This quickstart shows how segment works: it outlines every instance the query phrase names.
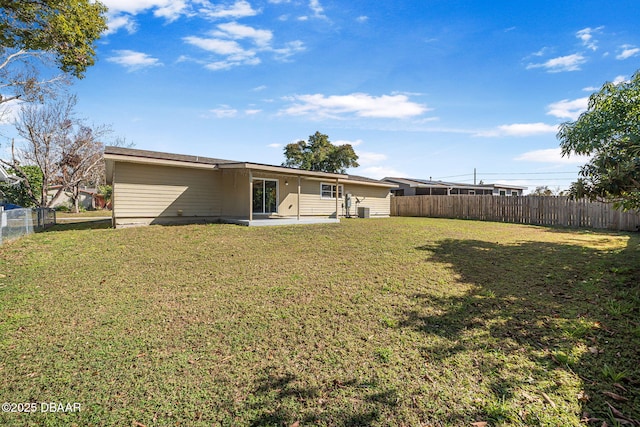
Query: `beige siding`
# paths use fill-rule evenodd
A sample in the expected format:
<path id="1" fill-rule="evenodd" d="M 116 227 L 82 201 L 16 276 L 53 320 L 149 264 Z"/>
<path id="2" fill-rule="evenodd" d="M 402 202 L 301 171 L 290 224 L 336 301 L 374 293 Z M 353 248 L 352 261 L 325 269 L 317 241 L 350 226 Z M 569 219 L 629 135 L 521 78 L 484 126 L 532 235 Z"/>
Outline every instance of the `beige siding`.
<path id="1" fill-rule="evenodd" d="M 220 187 L 221 175 L 219 171 L 128 163 L 121 162 L 116 165 L 114 181 L 114 214 L 120 224 L 126 223 L 126 218 L 138 218 L 133 222 L 149 223 L 156 219 L 205 217 L 206 218 L 219 217 L 221 213 L 221 202 Z"/>
<path id="2" fill-rule="evenodd" d="M 347 183 L 343 185 L 345 193 L 350 192 L 354 197 L 351 212 L 352 216 L 357 214 L 356 208 L 355 197 L 361 200 L 359 207 L 369 207 L 371 216 L 390 216 L 390 196 L 389 189 L 385 187 L 377 187 L 358 184 Z M 335 208 L 336 204 L 335 199 L 321 198 L 321 183 L 332 184 L 336 182 L 327 181 L 303 180 L 302 186 L 301 205 L 301 215 L 312 216 L 331 216 L 335 215 Z M 343 205 L 344 199 L 338 201 L 339 216 L 343 216 L 345 212 Z"/>
<path id="3" fill-rule="evenodd" d="M 249 181 L 249 172 L 245 170 L 240 171 L 230 170 L 222 170 L 222 185 L 221 189 L 222 201 L 222 209 L 221 216 L 230 217 L 244 218 L 248 217 L 250 206 L 250 195 L 251 187 Z"/>
<path id="4" fill-rule="evenodd" d="M 327 181 L 305 180 L 303 178 L 301 186 L 302 187 L 301 196 L 301 215 L 306 216 L 335 216 L 336 204 L 335 199 L 326 199 L 321 197 L 321 183 L 335 184 L 335 181 Z M 340 199 L 338 206 L 341 210 L 342 201 Z"/>
<path id="5" fill-rule="evenodd" d="M 211 170 L 172 166 L 119 162 L 115 165 L 114 184 L 114 214 L 116 226 L 143 224 L 189 222 L 218 219 L 222 217 L 235 218 L 248 218 L 251 207 L 250 170 Z M 300 205 L 300 216 L 335 216 L 336 199 L 321 198 L 321 183 L 335 184 L 335 182 L 301 178 L 300 204 L 298 201 L 298 176 L 282 175 L 255 171 L 252 175 L 254 179 L 276 179 L 278 183 L 278 216 L 296 216 Z M 390 198 L 388 188 L 352 183 L 346 183 L 345 190 L 354 196 L 351 214 L 357 216 L 357 207 L 369 207 L 371 216 L 390 216 Z M 344 216 L 344 198 L 338 199 L 338 215 Z M 356 205 L 356 197 L 362 201 Z"/>
<path id="6" fill-rule="evenodd" d="M 353 197 L 352 202 L 352 206 L 350 211 L 352 215 L 357 215 L 357 207 L 368 207 L 370 211 L 370 216 L 389 216 L 391 199 L 389 188 L 368 186 L 353 184 L 346 184 L 345 189 L 346 193 L 351 193 Z M 356 197 L 360 200 L 360 204 L 356 204 Z"/>

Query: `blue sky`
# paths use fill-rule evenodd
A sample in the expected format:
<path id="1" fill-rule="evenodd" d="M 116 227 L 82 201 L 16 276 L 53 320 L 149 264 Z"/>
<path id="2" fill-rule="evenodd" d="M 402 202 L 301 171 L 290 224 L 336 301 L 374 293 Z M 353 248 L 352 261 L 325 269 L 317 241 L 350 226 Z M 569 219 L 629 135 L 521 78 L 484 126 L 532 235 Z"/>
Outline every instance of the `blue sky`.
<path id="1" fill-rule="evenodd" d="M 628 79 L 640 66 L 640 1 L 483 1 L 383 0 L 379 1 L 283 0 L 102 0 L 109 8 L 109 30 L 97 44 L 97 64 L 71 89 L 79 95 L 78 111 L 92 122 L 110 124 L 116 133 L 138 148 L 271 164 L 283 162 L 283 147 L 319 131 L 328 135 L 333 143 L 353 143 L 362 165 L 348 172 L 371 177 L 397 176 L 472 182 L 475 167 L 478 181 L 567 188 L 585 158 L 560 158 L 556 133 L 558 124 L 575 118 L 586 108 L 588 96 L 605 82 Z"/>

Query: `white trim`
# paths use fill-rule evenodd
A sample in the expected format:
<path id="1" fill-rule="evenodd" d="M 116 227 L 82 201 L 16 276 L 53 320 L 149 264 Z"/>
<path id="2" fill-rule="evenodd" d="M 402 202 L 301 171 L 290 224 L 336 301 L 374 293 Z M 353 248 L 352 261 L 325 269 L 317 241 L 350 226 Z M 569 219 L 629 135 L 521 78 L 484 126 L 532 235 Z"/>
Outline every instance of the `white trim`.
<path id="1" fill-rule="evenodd" d="M 335 194 L 335 189 L 337 185 L 338 200 L 339 199 L 341 199 L 344 195 L 344 184 L 340 184 L 325 182 L 321 182 L 320 185 L 320 193 L 321 199 L 326 200 L 334 200 L 336 199 Z M 332 195 L 331 197 L 324 196 L 323 193 L 323 185 L 326 185 L 331 187 L 331 191 Z"/>

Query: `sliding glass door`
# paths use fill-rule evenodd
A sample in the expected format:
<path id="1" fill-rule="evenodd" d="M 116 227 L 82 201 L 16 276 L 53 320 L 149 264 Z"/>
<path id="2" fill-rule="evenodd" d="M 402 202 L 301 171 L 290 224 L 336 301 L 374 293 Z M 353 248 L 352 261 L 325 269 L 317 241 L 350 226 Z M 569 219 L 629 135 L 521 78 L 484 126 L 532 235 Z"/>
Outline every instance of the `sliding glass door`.
<path id="1" fill-rule="evenodd" d="M 270 214 L 277 213 L 277 198 L 278 180 L 258 179 L 253 178 L 253 214 Z"/>

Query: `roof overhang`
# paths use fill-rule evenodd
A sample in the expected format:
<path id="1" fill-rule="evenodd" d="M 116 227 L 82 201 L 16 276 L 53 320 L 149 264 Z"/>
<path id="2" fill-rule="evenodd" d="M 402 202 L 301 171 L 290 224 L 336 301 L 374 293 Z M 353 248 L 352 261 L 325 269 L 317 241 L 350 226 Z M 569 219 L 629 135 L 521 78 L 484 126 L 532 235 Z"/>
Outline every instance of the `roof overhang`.
<path id="1" fill-rule="evenodd" d="M 311 171 L 294 168 L 246 162 L 240 162 L 202 157 L 164 153 L 116 147 L 106 147 L 104 155 L 107 185 L 113 183 L 114 166 L 116 162 L 132 163 L 139 164 L 212 170 L 243 170 L 275 174 L 294 177 L 302 177 L 309 180 L 329 181 L 387 188 L 392 188 L 397 185 L 386 182 L 378 181 L 362 177 L 356 177 L 345 174 L 316 171 Z"/>
<path id="2" fill-rule="evenodd" d="M 336 179 L 348 179 L 348 175 L 344 174 L 338 174 L 325 172 L 301 170 L 301 169 L 290 168 L 279 166 L 266 165 L 246 162 L 239 162 L 235 163 L 230 163 L 218 164 L 218 169 L 243 169 L 275 173 L 296 176 L 300 176 L 322 178 L 335 180 Z"/>
<path id="3" fill-rule="evenodd" d="M 165 166 L 176 167 L 182 167 L 211 170 L 217 169 L 217 165 L 213 164 L 191 162 L 187 161 L 163 159 L 120 154 L 104 153 L 106 182 L 110 186 L 112 183 L 114 167 L 115 162 L 120 162 L 141 164 Z"/>

